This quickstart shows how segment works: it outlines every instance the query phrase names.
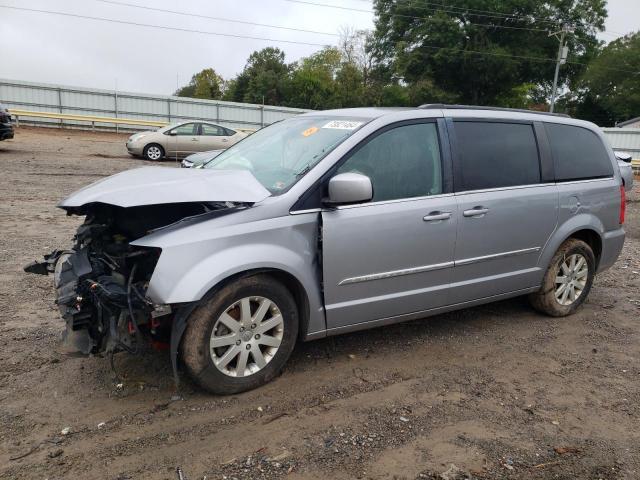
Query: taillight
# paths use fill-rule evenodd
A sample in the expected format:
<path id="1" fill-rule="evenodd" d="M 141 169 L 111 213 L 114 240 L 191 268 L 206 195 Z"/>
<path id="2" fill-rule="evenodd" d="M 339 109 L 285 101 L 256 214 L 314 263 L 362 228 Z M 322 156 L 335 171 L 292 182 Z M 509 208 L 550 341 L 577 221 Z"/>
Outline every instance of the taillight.
<path id="1" fill-rule="evenodd" d="M 620 203 L 619 222 L 620 224 L 624 224 L 625 220 L 626 200 L 626 198 L 624 186 L 620 185 Z"/>

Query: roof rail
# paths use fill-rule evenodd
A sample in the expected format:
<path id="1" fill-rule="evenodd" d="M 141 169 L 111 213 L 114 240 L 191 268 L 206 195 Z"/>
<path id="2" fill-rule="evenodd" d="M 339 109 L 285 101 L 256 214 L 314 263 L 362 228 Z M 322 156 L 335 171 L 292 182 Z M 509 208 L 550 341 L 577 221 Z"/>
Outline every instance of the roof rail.
<path id="1" fill-rule="evenodd" d="M 510 108 L 499 107 L 466 105 L 448 104 L 435 104 L 424 104 L 417 107 L 420 109 L 443 109 L 466 110 L 484 110 L 497 111 L 514 112 L 527 113 L 560 117 L 571 118 L 568 114 L 545 112 L 531 110 Z"/>

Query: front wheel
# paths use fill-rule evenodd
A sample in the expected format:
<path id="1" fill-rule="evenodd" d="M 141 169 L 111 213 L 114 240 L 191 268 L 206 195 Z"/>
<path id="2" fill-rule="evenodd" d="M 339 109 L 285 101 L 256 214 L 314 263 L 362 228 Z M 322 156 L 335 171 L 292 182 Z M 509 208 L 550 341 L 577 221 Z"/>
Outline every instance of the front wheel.
<path id="1" fill-rule="evenodd" d="M 143 153 L 143 157 L 148 160 L 153 161 L 157 161 L 161 160 L 164 156 L 165 152 L 161 146 L 157 144 L 150 144 L 144 147 Z"/>
<path id="2" fill-rule="evenodd" d="M 595 275 L 595 256 L 590 246 L 583 241 L 571 237 L 563 243 L 554 256 L 546 273 L 540 290 L 530 295 L 529 299 L 532 305 L 536 310 L 554 317 L 566 316 L 574 313 L 585 300 L 590 291 Z"/>
<path id="3" fill-rule="evenodd" d="M 189 374 L 201 387 L 215 394 L 232 394 L 252 389 L 267 383 L 279 373 L 288 359 L 294 347 L 298 332 L 298 314 L 296 304 L 288 289 L 268 275 L 257 275 L 237 280 L 224 287 L 211 298 L 195 310 L 191 316 L 182 343 L 182 358 Z"/>

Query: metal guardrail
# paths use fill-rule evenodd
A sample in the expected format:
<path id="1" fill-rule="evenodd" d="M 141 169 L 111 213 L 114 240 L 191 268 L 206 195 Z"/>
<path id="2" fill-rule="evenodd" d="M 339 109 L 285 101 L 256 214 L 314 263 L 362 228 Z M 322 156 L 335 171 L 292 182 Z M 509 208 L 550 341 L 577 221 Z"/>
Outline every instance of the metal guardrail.
<path id="1" fill-rule="evenodd" d="M 209 121 L 234 129 L 257 129 L 275 122 L 303 113 L 309 110 L 276 106 L 182 97 L 84 88 L 61 85 L 44 84 L 0 78 L 0 101 L 10 109 L 43 112 L 52 112 L 63 115 L 102 116 L 106 118 L 132 119 L 169 124 L 185 121 Z M 63 124 L 77 128 L 92 128 L 83 120 L 78 120 L 61 117 L 57 120 L 25 115 L 25 123 L 57 125 Z M 135 131 L 155 124 L 148 123 L 142 124 L 127 121 L 120 123 L 96 123 L 94 128 Z"/>
<path id="2" fill-rule="evenodd" d="M 109 117 L 69 114 L 64 114 L 52 112 L 33 111 L 17 109 L 9 109 L 9 113 L 15 118 L 17 127 L 20 123 L 20 117 L 46 118 L 48 119 L 87 122 L 91 124 L 94 130 L 96 123 L 109 123 L 117 125 L 129 125 L 155 127 L 163 127 L 169 125 L 167 122 Z M 241 128 L 234 128 L 236 130 L 248 133 L 252 133 L 256 131 L 255 129 Z M 209 120 L 200 120 L 207 122 Z"/>
<path id="3" fill-rule="evenodd" d="M 19 127 L 20 117 L 44 118 L 62 120 L 87 122 L 91 123 L 94 129 L 96 123 L 109 123 L 119 125 L 134 125 L 139 126 L 162 127 L 168 125 L 168 123 L 155 121 L 120 118 L 69 114 L 64 114 L 52 112 L 33 111 L 17 109 L 9 109 L 9 113 L 16 119 L 16 125 Z"/>

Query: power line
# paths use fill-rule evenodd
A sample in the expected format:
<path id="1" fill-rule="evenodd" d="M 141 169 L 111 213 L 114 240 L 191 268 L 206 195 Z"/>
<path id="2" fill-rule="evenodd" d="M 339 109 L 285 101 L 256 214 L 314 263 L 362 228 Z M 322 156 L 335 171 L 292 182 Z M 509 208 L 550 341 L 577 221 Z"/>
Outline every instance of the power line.
<path id="1" fill-rule="evenodd" d="M 448 47 L 441 47 L 426 45 L 421 45 L 417 48 L 425 48 L 430 49 L 445 50 L 467 54 L 467 53 L 472 54 L 501 57 L 522 59 L 525 60 L 529 60 L 542 63 L 555 62 L 557 61 L 551 58 L 539 57 L 524 56 L 508 54 L 504 54 L 489 52 L 485 52 L 470 50 L 450 48 Z M 640 71 L 636 71 L 624 69 L 612 68 L 604 68 L 602 69 L 627 73 L 636 75 L 640 74 Z M 589 65 L 583 62 L 567 61 L 564 63 L 576 65 L 587 66 Z"/>
<path id="2" fill-rule="evenodd" d="M 350 11 L 375 14 L 376 12 L 372 10 L 335 5 L 323 3 L 319 3 L 306 0 L 282 0 L 288 2 L 327 8 L 331 8 Z M 490 28 L 494 28 L 517 29 L 548 32 L 550 28 L 544 29 L 537 29 L 525 27 L 514 27 L 502 25 L 493 25 L 468 22 L 468 24 Z M 540 19 L 533 17 L 512 16 L 509 18 L 520 19 L 541 23 L 546 23 L 552 25 L 559 26 L 559 23 L 551 20 Z M 465 11 L 450 10 L 450 8 L 463 8 L 461 7 L 451 7 L 447 6 L 447 8 L 433 8 L 423 7 L 422 9 L 438 11 L 457 14 L 465 13 Z M 498 15 L 486 15 L 469 12 L 467 12 L 471 15 L 508 20 L 504 15 L 510 15 L 505 13 L 493 12 Z M 429 20 L 429 17 L 400 14 L 389 14 L 392 17 Z M 618 32 L 612 32 L 604 30 L 600 32 L 614 37 L 625 35 Z M 597 28 L 597 25 L 581 22 L 574 22 L 582 26 L 589 26 Z M 370 0 L 359 0 L 368 2 Z"/>
<path id="3" fill-rule="evenodd" d="M 305 0 L 283 0 L 287 2 L 321 7 L 366 13 L 376 13 L 375 11 L 367 9 L 356 8 L 330 4 L 313 2 Z M 415 19 L 427 19 L 430 17 L 425 17 L 401 14 L 391 14 L 391 16 Z M 470 14 L 483 17 L 504 19 L 505 17 L 493 15 L 475 14 L 470 13 Z M 459 11 L 455 11 L 443 8 L 438 8 L 439 11 L 459 14 L 464 12 Z M 425 7 L 423 9 L 434 10 Z M 543 22 L 554 23 L 549 21 L 545 21 Z"/>
<path id="4" fill-rule="evenodd" d="M 309 42 L 305 42 L 290 40 L 284 40 L 234 34 L 229 34 L 190 29 L 149 24 L 98 17 L 89 16 L 70 13 L 4 5 L 0 5 L 0 8 L 22 11 L 55 15 L 113 23 L 142 27 L 146 27 L 167 30 L 210 35 L 273 42 L 321 47 L 325 47 L 329 45 Z M 420 48 L 424 48 L 436 50 L 445 50 L 458 53 L 521 59 L 539 62 L 554 62 L 554 59 L 539 57 L 535 57 L 468 50 L 437 46 L 427 45 L 421 45 Z M 640 72 L 615 68 L 605 68 L 608 70 L 637 74 Z M 569 64 L 586 65 L 586 63 L 574 62 L 565 62 Z"/>
<path id="5" fill-rule="evenodd" d="M 483 16 L 489 16 L 493 18 L 514 19 L 522 19 L 542 23 L 548 23 L 558 25 L 558 22 L 551 20 L 536 19 L 535 17 L 524 15 L 520 15 L 513 13 L 509 13 L 460 7 L 453 5 L 444 5 L 440 3 L 436 3 L 419 0 L 421 1 L 416 1 L 417 5 L 406 5 L 409 7 L 427 10 L 431 10 L 435 9 L 451 13 L 468 13 L 472 15 Z M 412 0 L 398 0 L 402 2 L 407 2 Z M 358 0 L 361 1 L 370 2 L 370 0 Z M 431 7 L 427 7 L 423 5 L 431 5 Z M 482 14 L 492 14 L 490 15 L 480 15 Z"/>
<path id="6" fill-rule="evenodd" d="M 3 5 L 0 5 L 0 8 L 39 13 L 100 21 L 141 27 L 145 27 L 176 31 L 226 37 L 247 39 L 290 44 L 296 44 L 309 46 L 324 47 L 328 44 L 323 44 L 308 42 L 290 40 L 286 40 L 235 34 L 231 34 L 191 29 L 167 26 L 148 24 L 136 22 L 97 17 L 61 12 Z"/>
<path id="7" fill-rule="evenodd" d="M 201 18 L 218 21 L 242 24 L 247 25 L 286 30 L 299 32 L 333 36 L 339 36 L 338 34 L 326 32 L 289 27 L 265 24 L 247 21 L 205 15 L 158 8 L 123 2 L 112 0 L 95 0 L 95 1 L 107 4 L 130 7 L 146 10 L 173 14 L 183 16 Z"/>

